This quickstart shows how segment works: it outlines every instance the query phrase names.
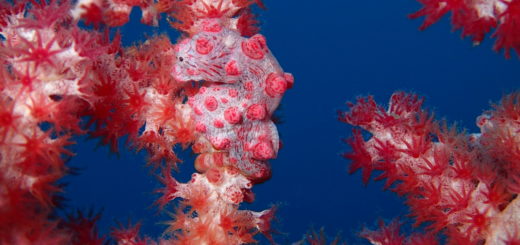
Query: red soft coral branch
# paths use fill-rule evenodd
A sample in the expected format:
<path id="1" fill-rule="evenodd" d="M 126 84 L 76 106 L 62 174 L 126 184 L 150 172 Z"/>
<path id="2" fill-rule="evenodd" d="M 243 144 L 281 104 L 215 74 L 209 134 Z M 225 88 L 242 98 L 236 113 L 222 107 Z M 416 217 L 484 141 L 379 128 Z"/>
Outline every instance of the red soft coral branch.
<path id="1" fill-rule="evenodd" d="M 496 52 L 504 49 L 505 58 L 510 58 L 511 49 L 518 54 L 520 49 L 520 40 L 517 26 L 520 19 L 520 1 L 516 0 L 509 1 L 495 0 L 474 1 L 454 0 L 418 0 L 424 7 L 409 17 L 413 18 L 424 17 L 424 22 L 420 27 L 421 31 L 427 28 L 448 13 L 451 13 L 452 22 L 454 29 L 461 29 L 461 35 L 463 38 L 469 36 L 472 40 L 474 45 L 480 44 L 488 33 L 493 29 L 496 31 L 491 35 L 496 38 L 495 44 L 493 48 Z"/>
<path id="2" fill-rule="evenodd" d="M 350 104 L 350 111 L 340 113 L 342 121 L 365 129 L 373 135 L 366 142 L 361 136 L 359 129 L 354 129 L 352 138 L 347 141 L 352 149 L 352 153 L 345 153 L 345 157 L 352 160 L 351 170 L 362 169 L 365 184 L 373 170 L 379 170 L 383 172 L 376 180 L 387 178 L 387 185 L 394 185 L 392 190 L 404 196 L 417 225 L 427 222 L 429 230 L 434 234 L 442 231 L 446 234 L 451 244 L 479 244 L 484 241 L 488 244 L 503 244 L 499 241 L 507 241 L 520 230 L 520 222 L 514 221 L 509 216 L 519 212 L 517 193 L 519 164 L 517 152 L 520 142 L 515 135 L 520 125 L 518 94 L 507 95 L 495 109 L 487 112 L 478 121 L 482 134 L 469 136 L 456 133 L 455 129 L 434 121 L 420 107 L 422 100 L 415 95 L 400 92 L 393 94 L 388 111 L 380 110 L 371 97 L 359 100 L 357 104 Z M 403 238 L 397 235 L 396 225 L 392 225 L 377 232 L 365 232 L 364 236 L 375 244 L 403 244 Z M 376 113 L 400 123 L 385 124 L 377 120 Z"/>
<path id="3" fill-rule="evenodd" d="M 420 233 L 416 233 L 408 237 L 406 237 L 400 233 L 400 229 L 402 224 L 399 221 L 395 220 L 385 225 L 383 221 L 379 221 L 379 230 L 370 230 L 366 228 L 359 234 L 370 241 L 374 244 L 385 245 L 438 245 L 438 243 L 434 236 L 430 233 L 424 234 Z"/>

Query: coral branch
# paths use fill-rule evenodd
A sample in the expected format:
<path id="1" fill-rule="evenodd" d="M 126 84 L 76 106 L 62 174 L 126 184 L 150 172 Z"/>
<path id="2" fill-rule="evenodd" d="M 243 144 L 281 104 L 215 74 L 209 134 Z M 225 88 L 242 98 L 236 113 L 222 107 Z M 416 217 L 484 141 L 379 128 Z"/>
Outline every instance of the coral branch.
<path id="1" fill-rule="evenodd" d="M 516 0 L 507 1 L 499 0 L 469 1 L 459 0 L 418 0 L 423 6 L 423 8 L 409 16 L 412 18 L 424 17 L 424 22 L 420 27 L 421 31 L 436 22 L 445 15 L 451 13 L 452 22 L 454 29 L 461 29 L 461 35 L 463 38 L 468 37 L 472 39 L 474 46 L 480 44 L 484 39 L 486 34 L 495 29 L 491 37 L 496 37 L 496 41 L 493 48 L 496 52 L 504 49 L 505 58 L 510 58 L 510 51 L 513 50 L 518 54 L 520 50 L 519 30 L 515 27 L 520 19 L 520 1 Z"/>
<path id="2" fill-rule="evenodd" d="M 363 170 L 363 181 L 367 183 L 371 170 L 379 170 L 383 172 L 377 179 L 387 178 L 387 186 L 392 186 L 392 190 L 404 196 L 417 225 L 428 222 L 428 228 L 433 234 L 441 231 L 448 236 L 449 244 L 503 244 L 513 240 L 520 229 L 520 224 L 516 218 L 519 212 L 518 205 L 518 150 L 519 142 L 516 136 L 518 130 L 519 94 L 506 95 L 500 104 L 494 106 L 495 110 L 487 112 L 477 120 L 482 134 L 474 135 L 457 134 L 455 130 L 432 120 L 428 113 L 421 109 L 422 101 L 415 95 L 399 92 L 393 94 L 387 111 L 376 105 L 372 98 L 358 99 L 358 104 L 349 104 L 350 112 L 340 112 L 340 120 L 352 125 L 361 127 L 371 133 L 371 137 L 365 141 L 358 129 L 354 129 L 354 137 L 347 141 L 353 152 L 345 154 L 345 158 L 353 160 L 351 167 L 354 171 L 360 168 Z M 377 232 L 363 232 L 364 236 L 376 244 L 402 244 L 404 238 L 397 235 L 396 224 L 391 225 Z"/>

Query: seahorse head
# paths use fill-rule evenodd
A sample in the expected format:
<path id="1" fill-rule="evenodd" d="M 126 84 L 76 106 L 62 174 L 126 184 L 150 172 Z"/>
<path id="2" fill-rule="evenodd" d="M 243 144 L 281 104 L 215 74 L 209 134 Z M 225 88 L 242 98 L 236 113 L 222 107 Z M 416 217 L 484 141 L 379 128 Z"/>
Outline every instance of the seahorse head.
<path id="1" fill-rule="evenodd" d="M 176 46 L 176 61 L 173 70 L 174 78 L 182 82 L 195 81 L 222 82 L 226 75 L 226 65 L 232 58 L 234 51 L 242 37 L 235 31 L 230 30 L 226 28 L 209 28 L 204 31 L 183 40 Z"/>

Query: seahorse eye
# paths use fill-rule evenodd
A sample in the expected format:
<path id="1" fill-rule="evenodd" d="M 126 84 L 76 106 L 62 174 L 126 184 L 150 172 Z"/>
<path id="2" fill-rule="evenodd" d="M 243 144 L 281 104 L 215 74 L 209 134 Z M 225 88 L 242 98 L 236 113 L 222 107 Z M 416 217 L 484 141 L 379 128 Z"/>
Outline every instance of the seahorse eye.
<path id="1" fill-rule="evenodd" d="M 178 58 L 180 62 L 183 62 L 184 58 L 183 60 L 183 57 L 180 57 Z"/>

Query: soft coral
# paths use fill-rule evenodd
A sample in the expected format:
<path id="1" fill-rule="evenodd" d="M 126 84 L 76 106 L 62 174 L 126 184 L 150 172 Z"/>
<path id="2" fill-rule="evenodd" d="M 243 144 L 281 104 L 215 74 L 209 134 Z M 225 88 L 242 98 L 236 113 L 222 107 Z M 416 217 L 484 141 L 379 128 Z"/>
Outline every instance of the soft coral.
<path id="1" fill-rule="evenodd" d="M 399 93 L 393 94 L 389 108 L 386 112 L 371 99 L 358 99 L 358 104 L 349 104 L 351 111 L 342 113 L 341 120 L 365 129 L 371 133 L 371 137 L 366 141 L 361 137 L 361 132 L 355 128 L 353 132 L 354 136 L 348 142 L 353 150 L 343 156 L 354 161 L 351 166 L 352 170 L 363 168 L 363 181 L 366 183 L 372 170 L 377 169 L 383 172 L 376 180 L 387 178 L 387 186 L 395 182 L 394 191 L 406 197 L 411 210 L 411 215 L 415 217 L 416 225 L 428 222 L 428 229 L 435 233 L 448 228 L 450 236 L 473 242 L 482 240 L 489 230 L 490 217 L 499 212 L 511 201 L 512 196 L 503 186 L 509 176 L 515 176 L 513 172 L 502 174 L 500 169 L 512 169 L 512 162 L 517 161 L 504 154 L 489 154 L 516 144 L 514 140 L 505 141 L 505 148 L 501 148 L 500 143 L 490 136 L 498 128 L 509 128 L 503 119 L 509 115 L 516 115 L 515 112 L 491 114 L 481 125 L 484 134 L 477 140 L 458 133 L 445 125 L 441 126 L 420 108 L 422 100 L 413 95 Z M 400 122 L 389 126 L 382 126 L 375 115 L 386 115 L 396 118 Z M 509 108 L 516 108 L 506 99 L 505 106 Z M 504 161 L 497 161 L 496 157 L 501 157 Z M 507 127 L 496 127 L 503 124 Z"/>

